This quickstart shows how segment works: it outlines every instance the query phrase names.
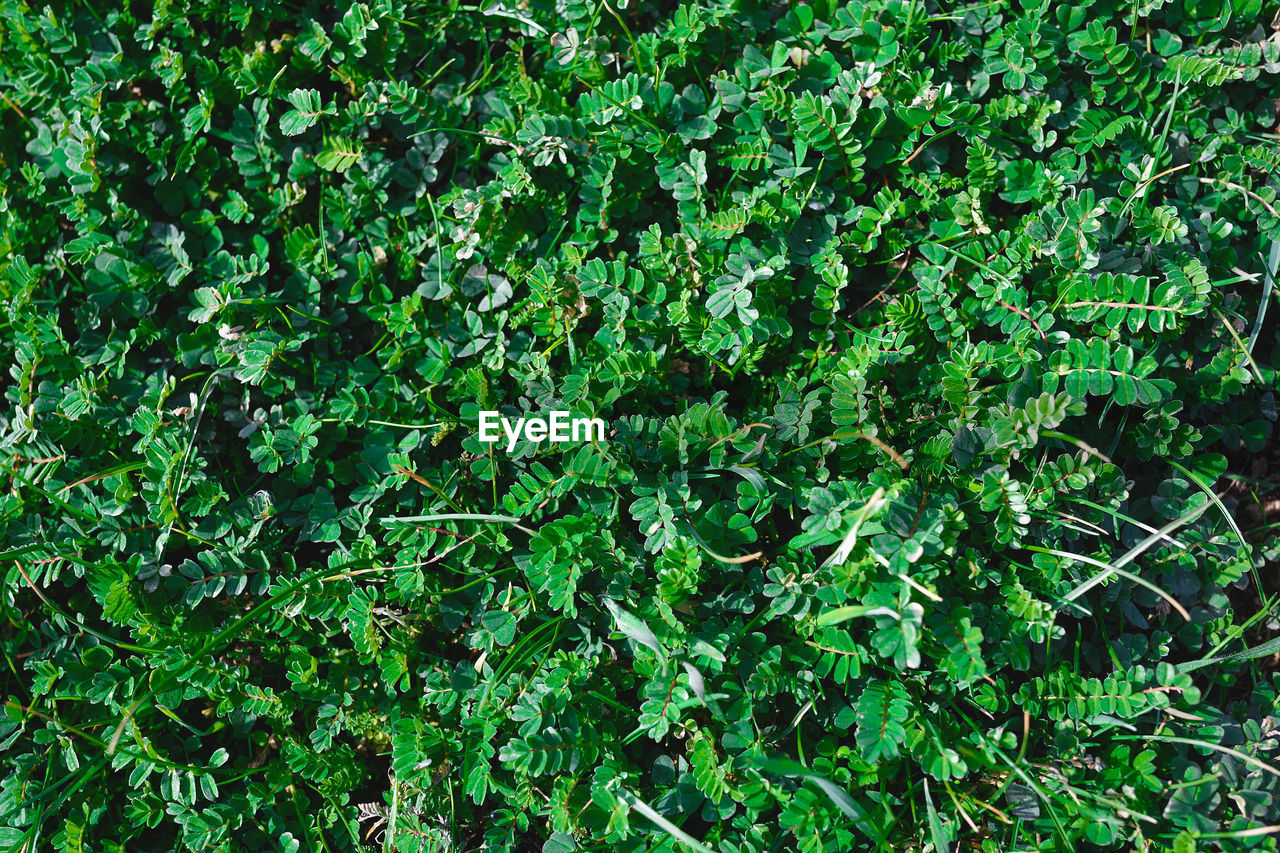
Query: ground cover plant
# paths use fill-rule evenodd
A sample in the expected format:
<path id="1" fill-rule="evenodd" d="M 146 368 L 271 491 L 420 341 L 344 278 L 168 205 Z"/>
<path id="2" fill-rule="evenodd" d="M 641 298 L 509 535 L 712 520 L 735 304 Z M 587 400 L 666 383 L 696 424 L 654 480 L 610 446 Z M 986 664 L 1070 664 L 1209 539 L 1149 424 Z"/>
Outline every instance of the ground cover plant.
<path id="1" fill-rule="evenodd" d="M 698 850 L 1275 850 L 1279 786 L 1276 609 L 1280 217 L 1280 5 L 1259 0 L 726 2 L 638 3 L 621 0 L 59 3 L 0 0 L 0 347 L 6 369 L 0 425 L 3 717 L 0 721 L 0 848 L 10 850 Z M 607 422 L 604 441 L 481 443 L 480 412 L 532 418 L 555 410 Z"/>

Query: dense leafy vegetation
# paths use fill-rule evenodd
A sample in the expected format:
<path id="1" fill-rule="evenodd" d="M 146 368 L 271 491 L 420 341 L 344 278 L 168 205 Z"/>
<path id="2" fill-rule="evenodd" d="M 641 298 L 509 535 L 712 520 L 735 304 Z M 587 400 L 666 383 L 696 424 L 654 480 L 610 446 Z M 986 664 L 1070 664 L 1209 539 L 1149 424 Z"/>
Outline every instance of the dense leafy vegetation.
<path id="1" fill-rule="evenodd" d="M 5 716 L 0 723 L 0 847 L 23 850 L 816 850 L 1274 849 L 1280 788 L 1275 721 L 1276 422 L 1280 6 L 1262 0 L 709 2 L 647 4 L 593 0 L 308 3 L 243 0 L 72 5 L 0 0 L 0 345 L 7 368 L 0 436 Z M 481 444 L 479 411 L 605 418 L 606 442 Z"/>

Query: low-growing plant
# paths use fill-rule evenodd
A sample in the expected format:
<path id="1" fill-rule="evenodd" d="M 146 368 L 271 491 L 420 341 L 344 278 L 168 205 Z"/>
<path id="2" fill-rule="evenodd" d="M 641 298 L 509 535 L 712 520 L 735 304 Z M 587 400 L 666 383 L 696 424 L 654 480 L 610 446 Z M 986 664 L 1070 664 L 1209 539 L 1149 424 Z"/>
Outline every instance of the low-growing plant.
<path id="1" fill-rule="evenodd" d="M 781 850 L 1275 850 L 1280 772 L 1276 754 L 1276 426 L 1280 6 L 1255 0 L 940 3 L 936 0 L 454 2 L 57 4 L 0 1 L 0 342 L 8 367 L 0 429 L 5 715 L 0 724 L 0 847 L 16 850 Z M 543 418 L 553 411 L 607 422 L 604 441 L 480 440 L 480 412 Z"/>

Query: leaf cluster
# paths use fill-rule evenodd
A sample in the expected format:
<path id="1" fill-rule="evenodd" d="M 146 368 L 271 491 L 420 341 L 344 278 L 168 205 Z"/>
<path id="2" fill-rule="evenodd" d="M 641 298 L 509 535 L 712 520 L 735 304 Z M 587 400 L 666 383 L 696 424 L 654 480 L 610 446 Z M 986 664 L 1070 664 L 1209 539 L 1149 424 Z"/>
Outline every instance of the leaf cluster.
<path id="1" fill-rule="evenodd" d="M 410 3 L 399 0 L 37 5 L 0 0 L 0 389 L 0 647 L 6 704 L 0 724 L 0 848 L 19 850 L 779 850 L 1275 850 L 1279 678 L 1274 671 L 1280 233 L 1276 3 L 1262 0 L 1027 0 L 954 6 L 929 0 Z M 556 411 L 607 422 L 605 441 L 481 443 L 479 412 L 515 419 Z"/>

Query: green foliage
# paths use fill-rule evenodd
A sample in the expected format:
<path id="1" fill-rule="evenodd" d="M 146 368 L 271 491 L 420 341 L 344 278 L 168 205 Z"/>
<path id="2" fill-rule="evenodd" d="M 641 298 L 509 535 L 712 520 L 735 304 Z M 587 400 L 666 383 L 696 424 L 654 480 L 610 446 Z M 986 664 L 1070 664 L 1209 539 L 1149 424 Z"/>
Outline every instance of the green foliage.
<path id="1" fill-rule="evenodd" d="M 898 683 L 873 680 L 862 692 L 859 697 L 857 709 L 857 741 L 863 759 L 873 764 L 885 759 L 892 759 L 898 756 L 900 747 L 906 735 L 904 724 L 907 720 L 911 706 L 910 698 Z"/>
<path id="2" fill-rule="evenodd" d="M 0 4 L 0 349 L 7 358 L 0 423 L 0 644 L 7 701 L 0 725 L 0 848 L 16 850 L 806 850 L 1274 850 L 1280 790 L 1275 747 L 1275 390 L 1280 349 L 1276 3 L 1247 0 L 968 4 L 871 0 L 416 4 L 395 0 L 307 4 L 176 0 L 157 4 Z M 480 411 L 514 419 L 555 411 L 606 422 L 605 441 L 481 443 Z"/>

